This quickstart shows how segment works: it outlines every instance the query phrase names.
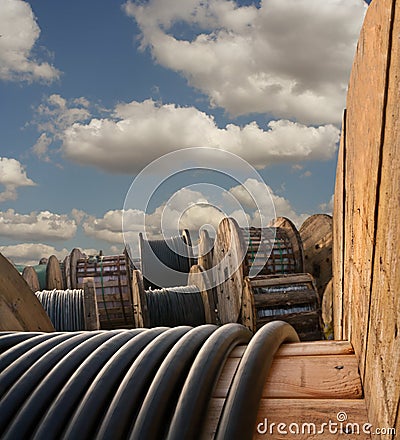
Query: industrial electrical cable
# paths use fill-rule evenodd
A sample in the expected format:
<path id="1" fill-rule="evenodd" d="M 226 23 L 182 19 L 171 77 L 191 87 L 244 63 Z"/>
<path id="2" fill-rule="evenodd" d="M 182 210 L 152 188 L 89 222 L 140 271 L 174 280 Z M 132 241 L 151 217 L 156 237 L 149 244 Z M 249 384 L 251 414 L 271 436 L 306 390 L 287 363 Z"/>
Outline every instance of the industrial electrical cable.
<path id="1" fill-rule="evenodd" d="M 68 331 L 85 330 L 84 300 L 84 292 L 82 289 L 64 290 L 55 290 L 47 290 L 39 291 L 35 293 L 50 319 L 53 325 L 57 331 Z"/>
<path id="2" fill-rule="evenodd" d="M 196 327 L 188 332 L 176 343 L 160 366 L 149 388 L 129 437 L 131 439 L 140 439 L 155 440 L 164 438 L 184 383 L 186 377 L 198 352 L 206 340 L 217 328 L 213 325 L 205 325 Z M 157 414 L 157 418 L 164 421 L 164 423 L 154 423 L 154 414 Z"/>
<path id="3" fill-rule="evenodd" d="M 299 338 L 292 326 L 282 321 L 274 321 L 262 327 L 254 336 L 249 343 L 244 353 L 233 381 L 220 418 L 215 438 L 217 440 L 223 440 L 233 438 L 239 438 L 242 440 L 251 440 L 252 438 L 256 423 L 258 406 L 261 398 L 264 384 L 272 364 L 273 358 L 275 354 L 281 345 L 286 342 L 299 342 Z"/>
<path id="4" fill-rule="evenodd" d="M 176 287 L 145 291 L 145 294 L 151 327 L 162 326 L 168 326 L 172 327 L 182 325 L 196 326 L 205 324 L 205 318 L 204 305 L 200 291 L 196 286 L 182 286 Z"/>
<path id="5" fill-rule="evenodd" d="M 211 394 L 222 369 L 227 358 L 233 349 L 238 345 L 244 344 L 248 343 L 252 335 L 248 329 L 239 324 L 231 323 L 218 328 L 207 340 L 199 352 L 187 377 L 178 401 L 175 412 L 172 419 L 167 437 L 168 440 L 189 440 L 198 437 L 201 430 L 201 426 Z M 232 436 L 227 438 L 241 438 Z"/>
<path id="6" fill-rule="evenodd" d="M 98 334 L 98 335 L 85 341 L 79 346 L 69 352 L 42 380 L 26 400 L 12 420 L 3 436 L 3 440 L 10 440 L 18 438 L 27 438 L 34 428 L 36 423 L 52 401 L 58 394 L 65 383 L 72 374 L 79 373 L 79 380 L 76 385 L 80 382 L 83 384 L 91 378 L 105 361 L 120 347 L 130 338 L 130 334 L 125 332 L 116 333 L 112 332 Z"/>

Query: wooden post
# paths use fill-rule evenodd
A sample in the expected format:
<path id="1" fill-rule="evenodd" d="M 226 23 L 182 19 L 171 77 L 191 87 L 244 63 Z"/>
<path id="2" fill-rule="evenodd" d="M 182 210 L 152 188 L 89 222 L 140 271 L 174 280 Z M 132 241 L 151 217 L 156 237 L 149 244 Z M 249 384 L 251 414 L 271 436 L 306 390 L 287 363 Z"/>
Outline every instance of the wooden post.
<path id="1" fill-rule="evenodd" d="M 89 277 L 85 277 L 82 282 L 83 286 L 84 294 L 84 306 L 85 326 L 85 330 L 99 330 L 100 328 L 99 314 L 97 305 L 97 301 L 95 283 L 93 278 Z"/>

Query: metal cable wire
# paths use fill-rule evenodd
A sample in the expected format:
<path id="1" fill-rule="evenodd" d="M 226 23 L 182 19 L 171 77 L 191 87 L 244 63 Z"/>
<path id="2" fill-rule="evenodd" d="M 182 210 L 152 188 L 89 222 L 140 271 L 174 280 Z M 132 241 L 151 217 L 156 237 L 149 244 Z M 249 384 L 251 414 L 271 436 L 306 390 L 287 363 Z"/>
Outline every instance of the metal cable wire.
<path id="1" fill-rule="evenodd" d="M 57 290 L 55 289 L 50 291 L 48 290 L 39 291 L 35 293 L 57 331 L 70 331 L 85 330 L 84 299 L 84 292 L 82 289 L 64 290 Z"/>

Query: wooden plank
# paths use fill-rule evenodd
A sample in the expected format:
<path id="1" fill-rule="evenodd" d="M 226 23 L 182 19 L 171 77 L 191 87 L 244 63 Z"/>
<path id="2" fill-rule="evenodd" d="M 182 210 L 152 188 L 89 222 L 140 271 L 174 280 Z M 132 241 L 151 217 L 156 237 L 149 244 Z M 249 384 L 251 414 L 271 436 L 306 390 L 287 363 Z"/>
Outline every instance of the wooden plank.
<path id="1" fill-rule="evenodd" d="M 277 285 L 287 285 L 297 283 L 312 283 L 312 279 L 311 275 L 307 274 L 280 274 L 276 275 L 270 275 L 258 276 L 251 279 L 251 285 L 254 287 L 259 287 Z"/>
<path id="2" fill-rule="evenodd" d="M 15 330 L 53 332 L 54 328 L 49 318 L 43 308 L 41 304 L 17 270 L 1 253 L 0 255 L 0 296 L 1 300 L 0 315 L 0 331 L 6 331 Z"/>
<path id="3" fill-rule="evenodd" d="M 84 257 L 84 255 L 79 248 L 75 248 L 71 251 L 70 256 L 70 266 L 71 288 L 74 289 L 78 289 L 77 271 L 77 267 L 78 261 Z"/>
<path id="4" fill-rule="evenodd" d="M 333 221 L 333 247 L 332 251 L 333 295 L 333 319 L 334 337 L 336 340 L 349 339 L 343 333 L 343 286 L 344 246 L 344 224 L 345 220 L 344 215 L 345 191 L 345 175 L 346 139 L 346 109 L 343 113 L 342 126 L 336 175 L 334 198 Z"/>
<path id="5" fill-rule="evenodd" d="M 358 369 L 357 358 L 353 355 L 326 355 L 322 356 L 287 356 L 275 358 L 263 389 L 262 398 L 286 398 L 335 399 L 353 399 L 362 398 L 362 389 Z M 224 369 L 213 393 L 213 397 L 226 397 L 241 358 L 230 357 L 225 364 Z"/>
<path id="6" fill-rule="evenodd" d="M 247 277 L 244 278 L 244 283 L 242 299 L 242 304 L 240 316 L 240 323 L 246 327 L 252 332 L 256 332 L 256 321 L 257 321 L 255 308 L 254 305 L 254 297 L 250 283 L 250 279 Z"/>
<path id="7" fill-rule="evenodd" d="M 214 247 L 214 255 L 213 266 L 215 267 L 216 283 L 216 290 L 218 302 L 218 315 L 222 324 L 238 322 L 240 315 L 243 290 L 244 276 L 247 271 L 245 257 L 246 257 L 244 239 L 241 231 L 236 221 L 230 218 L 224 218 L 220 223 L 218 229 Z"/>
<path id="8" fill-rule="evenodd" d="M 217 324 L 216 306 L 214 300 L 213 291 L 209 282 L 207 274 L 205 270 L 202 266 L 198 265 L 193 265 L 190 270 L 188 277 L 188 285 L 195 285 L 200 291 L 204 308 L 206 323 L 211 324 Z"/>
<path id="9" fill-rule="evenodd" d="M 368 432 L 368 428 L 364 425 L 368 423 L 365 401 L 361 399 L 351 400 L 331 399 L 327 400 L 323 399 L 262 399 L 259 406 L 254 439 L 272 439 L 276 440 L 291 439 L 289 440 L 299 439 L 304 440 L 317 439 L 331 440 L 341 438 L 349 438 L 349 434 L 345 435 L 345 431 L 353 429 L 353 435 L 350 434 L 350 438 L 366 440 L 371 438 L 371 434 L 363 432 L 364 430 Z M 296 425 L 292 425 L 293 434 L 290 433 L 289 426 L 291 423 L 300 424 L 298 434 Z M 279 433 L 277 427 L 278 423 L 285 423 L 287 427 L 281 426 L 281 432 Z M 341 425 L 337 417 L 348 417 Z M 265 424 L 265 419 L 268 419 L 267 432 L 264 434 Z M 303 434 L 301 434 L 302 430 L 302 424 L 309 424 L 304 426 Z M 328 427 L 329 421 L 331 421 L 331 431 Z M 271 427 L 272 422 L 277 425 Z M 332 423 L 338 423 L 337 427 Z M 335 427 L 339 430 L 334 432 Z M 316 429 L 314 434 L 314 424 Z M 356 433 L 358 428 L 359 434 Z"/>
<path id="10" fill-rule="evenodd" d="M 322 317 L 324 328 L 324 334 L 327 339 L 333 339 L 333 295 L 332 278 L 325 288 L 323 293 L 321 311 L 322 309 Z"/>
<path id="11" fill-rule="evenodd" d="M 99 313 L 97 305 L 96 294 L 96 290 L 93 278 L 83 278 L 84 302 L 85 330 L 99 330 L 100 328 Z"/>
<path id="12" fill-rule="evenodd" d="M 343 355 L 349 355 L 354 354 L 353 346 L 347 341 L 327 341 L 317 341 L 283 344 L 277 352 L 275 357 L 296 356 L 311 356 L 334 355 L 338 356 Z M 242 357 L 243 354 L 247 346 L 237 346 L 230 355 L 230 357 Z"/>
<path id="13" fill-rule="evenodd" d="M 381 153 L 387 91 L 388 53 L 390 49 L 391 19 L 394 0 L 381 0 L 372 2 L 368 9 L 361 32 L 350 78 L 347 99 L 346 145 L 345 208 L 344 252 L 345 262 L 344 271 L 346 275 L 344 279 L 345 305 L 344 326 L 348 328 L 349 336 L 359 360 L 361 377 L 364 376 L 371 289 L 372 271 L 374 256 L 377 202 L 377 192 L 379 188 Z"/>
<path id="14" fill-rule="evenodd" d="M 292 306 L 302 304 L 316 304 L 317 300 L 315 292 L 311 290 L 306 290 L 304 291 L 298 291 L 286 293 L 278 293 L 258 294 L 254 294 L 254 305 L 256 309 L 261 308 L 265 308 L 279 306 Z"/>
<path id="15" fill-rule="evenodd" d="M 150 327 L 151 324 L 147 305 L 147 301 L 145 295 L 145 291 L 142 273 L 134 269 L 132 277 L 132 294 L 133 300 L 134 320 L 136 328 Z"/>
<path id="16" fill-rule="evenodd" d="M 302 225 L 299 231 L 304 250 L 305 267 L 304 271 L 312 274 L 315 279 L 320 298 L 321 298 L 325 287 L 332 277 L 332 216 L 325 214 L 315 214 L 306 219 Z"/>
<path id="17" fill-rule="evenodd" d="M 199 234 L 199 245 L 198 260 L 198 264 L 203 267 L 207 272 L 212 268 L 213 262 L 213 253 L 214 241 L 210 237 L 206 229 L 202 229 Z"/>
<path id="18" fill-rule="evenodd" d="M 400 99 L 400 44 L 399 40 L 400 28 L 400 2 L 392 2 L 394 16 L 389 16 L 389 3 L 386 10 L 385 25 L 390 19 L 392 28 L 389 43 L 387 97 L 385 112 L 380 171 L 381 175 L 377 205 L 377 215 L 374 252 L 374 261 L 370 310 L 364 381 L 364 385 L 370 420 L 375 426 L 394 427 L 399 417 L 400 399 L 400 233 L 400 113 L 399 103 Z M 391 435 L 384 435 L 380 437 L 386 439 L 399 438 Z"/>

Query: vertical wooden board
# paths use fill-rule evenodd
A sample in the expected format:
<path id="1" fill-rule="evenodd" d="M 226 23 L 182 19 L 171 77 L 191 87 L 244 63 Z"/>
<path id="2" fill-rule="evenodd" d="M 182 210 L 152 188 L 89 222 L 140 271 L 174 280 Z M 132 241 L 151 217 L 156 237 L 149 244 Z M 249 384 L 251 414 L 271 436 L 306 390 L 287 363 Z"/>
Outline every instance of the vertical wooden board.
<path id="1" fill-rule="evenodd" d="M 241 312 L 240 319 L 240 323 L 249 329 L 253 334 L 256 330 L 256 312 L 254 304 L 254 297 L 249 277 L 245 277 L 244 282 L 244 286 L 243 291 Z"/>
<path id="2" fill-rule="evenodd" d="M 15 330 L 53 332 L 54 328 L 49 318 L 43 308 L 41 304 L 17 270 L 1 253 L 0 256 L 0 330 L 3 331 Z"/>
<path id="3" fill-rule="evenodd" d="M 207 272 L 212 268 L 213 256 L 213 248 L 214 244 L 207 231 L 207 230 L 200 230 L 199 239 L 199 247 L 198 264 L 202 266 Z"/>
<path id="4" fill-rule="evenodd" d="M 77 289 L 78 287 L 77 272 L 77 266 L 78 260 L 84 258 L 84 255 L 79 248 L 74 248 L 71 252 L 69 262 L 70 260 L 70 270 L 71 288 L 73 289 Z"/>
<path id="5" fill-rule="evenodd" d="M 370 296 L 374 240 L 376 198 L 380 157 L 382 126 L 385 98 L 386 78 L 391 16 L 393 0 L 372 1 L 368 9 L 361 32 L 350 78 L 347 100 L 346 145 L 346 165 L 345 188 L 346 195 L 345 212 L 345 248 L 344 252 L 345 266 L 344 290 L 347 294 L 345 306 L 346 312 L 345 323 L 349 328 L 349 335 L 360 363 L 360 371 L 363 378 Z"/>
<path id="6" fill-rule="evenodd" d="M 315 279 L 320 299 L 326 286 L 332 277 L 332 216 L 325 214 L 315 214 L 306 219 L 299 231 L 304 251 L 304 271 L 313 275 Z"/>
<path id="7" fill-rule="evenodd" d="M 323 331 L 326 339 L 333 339 L 333 303 L 332 282 L 332 278 L 325 288 L 322 299 L 321 314 L 324 327 Z"/>
<path id="8" fill-rule="evenodd" d="M 239 322 L 238 321 L 240 315 L 244 278 L 246 271 L 246 251 L 242 233 L 236 221 L 230 218 L 224 218 L 219 225 L 214 247 L 214 253 L 213 262 L 216 284 L 218 316 L 222 324 Z"/>
<path id="9" fill-rule="evenodd" d="M 137 270 L 134 270 L 132 276 L 132 294 L 133 300 L 134 320 L 136 328 L 150 327 L 151 324 L 145 295 L 145 291 L 143 277 L 141 272 Z"/>
<path id="10" fill-rule="evenodd" d="M 100 328 L 99 314 L 97 304 L 96 290 L 94 280 L 94 278 L 86 277 L 82 281 L 84 293 L 84 308 L 85 326 L 85 330 L 99 330 Z"/>
<path id="11" fill-rule="evenodd" d="M 400 2 L 396 1 L 394 13 L 391 51 L 389 62 L 388 89 L 382 154 L 381 175 L 378 204 L 379 208 L 378 212 L 370 315 L 364 385 L 370 420 L 376 426 L 395 427 L 400 404 L 400 240 L 400 106 L 400 44 L 399 40 L 400 30 Z M 388 435 L 380 438 L 390 439 L 395 437 Z"/>
<path id="12" fill-rule="evenodd" d="M 207 273 L 203 267 L 198 264 L 192 266 L 189 273 L 188 278 L 188 285 L 193 285 L 197 287 L 200 291 L 204 308 L 205 318 L 207 324 L 217 324 L 216 307 L 213 292 L 211 285 L 208 278 Z"/>
<path id="13" fill-rule="evenodd" d="M 344 236 L 344 202 L 345 196 L 344 189 L 345 167 L 345 154 L 346 146 L 345 142 L 346 136 L 346 109 L 343 114 L 341 135 L 337 166 L 334 197 L 333 220 L 333 247 L 332 251 L 333 295 L 333 315 L 334 339 L 339 340 L 345 339 L 343 336 L 343 276 L 344 248 L 343 244 Z"/>

